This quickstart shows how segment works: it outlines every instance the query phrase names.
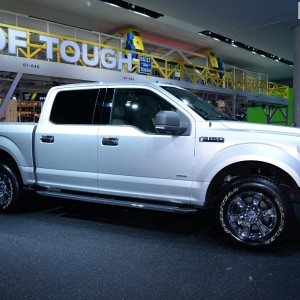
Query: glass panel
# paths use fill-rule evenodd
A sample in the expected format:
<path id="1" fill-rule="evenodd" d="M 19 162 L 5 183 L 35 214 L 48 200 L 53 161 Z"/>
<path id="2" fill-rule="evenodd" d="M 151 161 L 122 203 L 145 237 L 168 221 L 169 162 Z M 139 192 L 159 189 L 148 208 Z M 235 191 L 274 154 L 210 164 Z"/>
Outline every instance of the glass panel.
<path id="1" fill-rule="evenodd" d="M 50 117 L 50 121 L 56 124 L 93 124 L 93 117 L 97 95 L 98 93 L 98 89 L 93 89 L 91 90 L 80 90 L 62 91 L 58 93 L 54 101 Z"/>
<path id="2" fill-rule="evenodd" d="M 75 28 L 73 28 L 57 24 L 49 23 L 49 31 L 50 33 L 64 36 L 71 37 L 75 38 Z"/>
<path id="3" fill-rule="evenodd" d="M 112 118 L 111 123 L 113 125 L 129 125 L 134 126 L 143 131 L 147 133 L 157 133 L 154 122 L 157 113 L 162 110 L 171 110 L 176 111 L 176 108 L 171 105 L 158 95 L 148 90 L 140 89 L 118 89 L 115 93 Z"/>
<path id="4" fill-rule="evenodd" d="M 233 119 L 213 106 L 209 104 L 195 94 L 187 90 L 180 88 L 169 86 L 162 86 L 164 85 L 160 86 L 178 99 L 180 100 L 199 115 L 204 119 L 207 120 L 233 120 Z"/>
<path id="5" fill-rule="evenodd" d="M 98 34 L 87 31 L 82 30 L 78 29 L 76 29 L 76 36 L 77 38 L 82 40 L 94 42 L 98 43 L 99 41 L 99 36 Z"/>
<path id="6" fill-rule="evenodd" d="M 16 16 L 12 14 L 0 11 L 0 17 L 1 23 L 3 23 L 11 25 L 16 25 Z"/>
<path id="7" fill-rule="evenodd" d="M 33 19 L 21 16 L 18 16 L 18 26 L 26 28 L 35 30 L 42 31 L 46 32 L 47 30 L 47 23 L 44 21 Z"/>

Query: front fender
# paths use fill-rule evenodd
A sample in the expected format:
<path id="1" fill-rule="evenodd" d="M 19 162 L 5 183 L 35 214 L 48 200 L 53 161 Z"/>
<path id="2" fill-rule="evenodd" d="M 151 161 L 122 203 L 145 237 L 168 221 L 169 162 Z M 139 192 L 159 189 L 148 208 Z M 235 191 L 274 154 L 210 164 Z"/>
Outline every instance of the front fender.
<path id="1" fill-rule="evenodd" d="M 226 167 L 235 163 L 247 161 L 255 161 L 268 163 L 277 167 L 281 169 L 290 175 L 294 180 L 300 187 L 300 162 L 292 155 L 281 148 L 276 147 L 271 145 L 253 143 L 248 143 L 246 144 L 236 145 L 221 150 L 214 154 L 211 159 L 204 164 L 200 172 L 199 181 L 202 182 L 210 183 L 214 176 L 220 171 Z"/>

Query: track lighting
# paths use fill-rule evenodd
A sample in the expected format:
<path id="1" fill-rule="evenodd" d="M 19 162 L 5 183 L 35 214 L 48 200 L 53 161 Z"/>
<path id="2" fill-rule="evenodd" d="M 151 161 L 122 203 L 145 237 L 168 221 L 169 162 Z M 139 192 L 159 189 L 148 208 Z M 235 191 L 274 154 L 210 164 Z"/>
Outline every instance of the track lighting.
<path id="1" fill-rule="evenodd" d="M 157 18 L 162 17 L 165 15 L 156 12 L 137 5 L 121 0 L 98 0 L 114 7 L 122 8 L 128 10 L 132 12 L 143 16 L 146 17 Z"/>
<path id="2" fill-rule="evenodd" d="M 272 59 L 278 62 L 280 62 L 286 64 L 290 66 L 293 66 L 293 62 L 290 61 L 279 57 L 267 52 L 253 47 L 247 44 L 241 43 L 243 42 L 236 41 L 227 37 L 214 33 L 210 31 L 206 30 L 207 31 L 203 31 L 199 32 L 200 35 L 207 36 L 213 38 L 214 40 L 221 41 L 225 43 L 229 44 L 234 47 L 242 48 L 243 49 L 251 52 L 254 54 L 258 54 L 262 57 L 264 57 Z"/>

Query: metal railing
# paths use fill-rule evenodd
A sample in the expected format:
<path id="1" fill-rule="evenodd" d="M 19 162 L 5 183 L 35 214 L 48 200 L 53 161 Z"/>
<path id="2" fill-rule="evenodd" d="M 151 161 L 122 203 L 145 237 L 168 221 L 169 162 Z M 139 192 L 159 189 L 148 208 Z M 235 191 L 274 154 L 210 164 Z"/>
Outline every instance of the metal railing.
<path id="1" fill-rule="evenodd" d="M 228 89 L 240 90 L 240 91 L 260 93 L 284 98 L 288 98 L 288 86 L 282 85 L 259 78 L 261 77 L 256 78 L 243 73 L 236 74 L 234 71 L 222 71 L 199 65 L 188 64 L 182 60 L 178 61 L 162 57 L 144 53 L 135 53 L 151 58 L 153 76 L 169 79 L 174 79 L 186 82 L 190 82 L 196 84 L 203 84 Z M 80 44 L 86 44 L 90 52 L 87 56 L 92 60 L 95 55 L 91 53 L 95 45 L 100 51 L 104 48 L 108 48 L 118 51 L 122 51 L 124 55 L 132 51 L 124 50 L 120 45 L 116 46 L 115 41 L 112 43 L 108 41 L 112 40 L 107 38 L 106 42 L 98 42 L 81 39 L 75 37 L 55 34 L 54 33 L 25 28 L 7 24 L 0 23 L 0 27 L 7 33 L 9 28 L 24 31 L 26 32 L 26 48 L 17 47 L 17 56 L 30 59 L 47 60 L 46 55 L 46 45 L 38 41 L 38 35 L 45 35 L 58 38 L 61 43 L 63 40 L 73 41 Z M 52 61 L 59 63 L 67 63 L 62 60 L 60 53 L 60 46 L 58 44 L 53 46 L 53 57 Z M 133 60 L 133 67 L 131 73 L 139 73 L 139 60 Z M 75 51 L 70 47 L 65 50 L 68 55 L 72 55 Z M 75 65 L 86 66 L 81 58 Z M 125 66 L 119 71 L 129 72 Z M 0 54 L 8 54 L 5 48 Z M 98 68 L 104 68 L 99 61 Z"/>

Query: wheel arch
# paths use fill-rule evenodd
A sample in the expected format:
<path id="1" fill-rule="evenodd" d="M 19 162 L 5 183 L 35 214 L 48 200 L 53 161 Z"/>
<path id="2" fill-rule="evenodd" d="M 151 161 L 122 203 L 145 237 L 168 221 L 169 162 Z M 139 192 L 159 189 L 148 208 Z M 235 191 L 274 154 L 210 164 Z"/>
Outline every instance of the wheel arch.
<path id="1" fill-rule="evenodd" d="M 205 199 L 205 207 L 210 208 L 214 208 L 216 203 L 216 196 L 218 192 L 225 184 L 238 177 L 241 177 L 249 175 L 259 175 L 274 180 L 284 187 L 289 190 L 293 190 L 298 187 L 297 183 L 293 177 L 285 170 L 273 164 L 261 161 L 255 161 L 250 160 L 248 161 L 238 162 L 228 165 L 219 171 L 212 179 L 208 187 Z"/>
<path id="2" fill-rule="evenodd" d="M 15 174 L 19 180 L 22 185 L 23 183 L 23 182 L 20 170 L 14 158 L 6 151 L 2 149 L 0 149 L 0 163 L 6 164 L 6 165 L 10 167 Z"/>

